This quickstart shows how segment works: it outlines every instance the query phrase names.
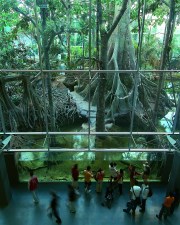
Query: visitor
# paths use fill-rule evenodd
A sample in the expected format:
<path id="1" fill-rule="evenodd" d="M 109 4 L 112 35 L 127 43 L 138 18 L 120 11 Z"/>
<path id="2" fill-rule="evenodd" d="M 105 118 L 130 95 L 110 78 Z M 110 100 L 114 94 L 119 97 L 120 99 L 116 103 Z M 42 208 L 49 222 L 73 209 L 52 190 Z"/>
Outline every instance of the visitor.
<path id="1" fill-rule="evenodd" d="M 136 167 L 130 164 L 128 169 L 129 171 L 130 181 L 130 185 L 131 187 L 135 184 L 137 180 L 137 176 L 142 174 L 136 171 Z"/>
<path id="2" fill-rule="evenodd" d="M 149 191 L 149 185 L 147 181 L 144 181 L 144 182 L 141 187 L 141 206 L 140 204 L 141 209 L 139 211 L 143 213 L 144 211 L 145 213 L 146 206 L 146 202 L 148 197 Z"/>
<path id="3" fill-rule="evenodd" d="M 118 187 L 119 195 L 122 195 L 122 188 L 124 176 L 124 172 L 123 169 L 120 169 L 119 174 L 118 172 L 117 179 Z"/>
<path id="4" fill-rule="evenodd" d="M 79 188 L 78 183 L 79 177 L 79 173 L 78 164 L 76 164 L 72 167 L 71 171 L 72 179 L 72 185 L 75 190 L 76 193 L 79 194 L 78 190 Z"/>
<path id="5" fill-rule="evenodd" d="M 97 193 L 101 193 L 102 191 L 102 187 L 104 176 L 104 171 L 100 168 L 99 168 L 96 174 L 96 191 Z"/>
<path id="6" fill-rule="evenodd" d="M 132 211 L 133 216 L 135 213 L 135 211 L 138 205 L 140 205 L 140 196 L 141 190 L 140 186 L 139 186 L 137 181 L 136 180 L 134 184 L 130 189 L 130 200 L 127 204 L 127 208 L 122 210 L 124 211 L 122 212 L 125 212 L 129 214 L 130 214 L 130 211 Z"/>
<path id="7" fill-rule="evenodd" d="M 90 193 L 91 192 L 90 188 L 91 184 L 91 178 L 93 178 L 93 174 L 91 170 L 91 167 L 89 166 L 86 167 L 88 168 L 84 170 L 84 177 L 85 187 L 85 191 L 86 193 Z"/>
<path id="8" fill-rule="evenodd" d="M 109 165 L 110 180 L 110 182 L 116 181 L 117 179 L 118 172 L 116 168 L 116 166 L 117 164 L 113 162 L 112 161 Z"/>
<path id="9" fill-rule="evenodd" d="M 148 162 L 145 162 L 143 165 L 143 171 L 142 178 L 144 182 L 147 182 L 150 174 L 151 169 L 150 171 L 150 166 Z"/>
<path id="10" fill-rule="evenodd" d="M 167 219 L 167 216 L 169 216 L 171 211 L 170 212 L 171 208 L 172 204 L 173 204 L 174 200 L 173 192 L 170 192 L 168 196 L 165 198 L 164 203 L 163 203 L 161 208 L 159 214 L 155 216 L 160 220 L 161 220 L 163 215 L 164 215 L 164 219 Z"/>
<path id="11" fill-rule="evenodd" d="M 48 214 L 51 219 L 55 218 L 57 224 L 61 224 L 62 222 L 62 221 L 59 215 L 58 210 L 58 198 L 59 198 L 55 192 L 53 191 L 51 192 L 50 193 L 52 198 L 50 202 L 50 204 L 48 208 L 49 213 Z"/>
<path id="12" fill-rule="evenodd" d="M 30 178 L 28 182 L 28 188 L 32 194 L 34 203 L 37 204 L 39 203 L 39 200 L 36 192 L 38 187 L 38 180 L 37 176 L 34 175 L 33 171 L 30 171 Z"/>

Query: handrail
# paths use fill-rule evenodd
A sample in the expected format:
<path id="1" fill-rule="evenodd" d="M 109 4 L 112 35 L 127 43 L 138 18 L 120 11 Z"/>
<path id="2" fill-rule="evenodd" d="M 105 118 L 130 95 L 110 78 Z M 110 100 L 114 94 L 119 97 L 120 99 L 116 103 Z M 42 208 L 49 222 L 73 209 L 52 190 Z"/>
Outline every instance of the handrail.
<path id="1" fill-rule="evenodd" d="M 103 73 L 107 72 L 108 73 L 112 73 L 116 72 L 123 73 L 143 72 L 144 73 L 149 72 L 158 73 L 163 72 L 167 72 L 171 73 L 174 72 L 178 72 L 179 74 L 180 70 L 176 69 L 177 70 L 138 70 L 140 71 L 134 70 L 91 70 L 91 73 Z M 88 74 L 89 70 L 88 69 L 86 70 L 42 70 L 42 72 L 50 73 L 53 72 L 53 73 L 56 72 L 72 73 L 87 72 Z M 40 69 L 28 70 L 18 69 L 20 70 L 8 69 L 0 69 L 0 73 L 7 72 L 41 72 L 41 70 Z M 63 76 L 62 74 L 61 76 Z"/>

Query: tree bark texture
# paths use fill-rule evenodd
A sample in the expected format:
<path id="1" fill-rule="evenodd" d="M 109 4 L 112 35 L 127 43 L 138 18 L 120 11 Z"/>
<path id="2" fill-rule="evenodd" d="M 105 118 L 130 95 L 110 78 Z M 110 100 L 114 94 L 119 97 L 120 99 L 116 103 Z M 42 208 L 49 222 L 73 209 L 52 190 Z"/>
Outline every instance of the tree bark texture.
<path id="1" fill-rule="evenodd" d="M 175 21 L 176 16 L 175 9 L 175 0 L 171 0 L 170 3 L 170 8 L 169 17 L 167 23 L 165 35 L 164 40 L 163 50 L 161 59 L 160 70 L 164 70 L 167 66 L 169 57 L 169 53 L 171 49 L 171 45 L 173 33 Z M 156 99 L 154 107 L 154 111 L 153 118 L 154 123 L 157 123 L 158 111 L 159 106 L 160 104 L 161 92 L 164 85 L 165 75 L 164 73 L 160 73 L 159 76 L 160 77 L 158 85 Z"/>

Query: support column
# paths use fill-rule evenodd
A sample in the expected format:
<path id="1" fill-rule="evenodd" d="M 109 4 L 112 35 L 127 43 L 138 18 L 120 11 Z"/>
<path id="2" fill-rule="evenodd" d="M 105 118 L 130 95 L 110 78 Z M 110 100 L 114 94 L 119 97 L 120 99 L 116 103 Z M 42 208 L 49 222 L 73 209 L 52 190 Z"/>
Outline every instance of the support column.
<path id="1" fill-rule="evenodd" d="M 180 152 L 177 152 L 177 150 L 174 154 L 173 163 L 170 175 L 168 184 L 167 188 L 167 192 L 172 191 L 176 188 L 178 188 L 180 191 Z"/>
<path id="2" fill-rule="evenodd" d="M 172 168 L 174 156 L 174 152 L 167 152 L 166 154 L 166 158 L 165 163 L 163 167 L 163 169 L 161 177 L 161 182 L 165 184 L 168 184 L 169 178 Z"/>
<path id="3" fill-rule="evenodd" d="M 4 157 L 6 165 L 7 172 L 9 179 L 10 185 L 12 186 L 16 186 L 19 182 L 19 176 L 17 166 L 18 154 L 20 153 L 12 152 L 11 153 L 7 152 L 9 153 L 4 153 Z"/>
<path id="4" fill-rule="evenodd" d="M 8 175 L 7 173 L 5 161 L 3 153 L 1 151 L 0 156 L 0 207 L 4 207 L 5 206 L 10 202 L 12 195 L 11 196 L 11 191 Z"/>

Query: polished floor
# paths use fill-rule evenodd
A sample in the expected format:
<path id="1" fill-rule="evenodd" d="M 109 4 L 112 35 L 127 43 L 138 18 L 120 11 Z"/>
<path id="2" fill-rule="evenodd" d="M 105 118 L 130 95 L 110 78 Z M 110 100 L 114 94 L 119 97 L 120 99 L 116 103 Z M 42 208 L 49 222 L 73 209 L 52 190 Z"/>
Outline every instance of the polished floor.
<path id="1" fill-rule="evenodd" d="M 137 208 L 135 216 L 128 215 L 122 211 L 129 199 L 128 193 L 129 187 L 128 183 L 124 184 L 123 191 L 123 195 L 119 196 L 115 191 L 114 196 L 114 200 L 111 209 L 101 206 L 101 204 L 104 198 L 104 192 L 98 195 L 95 191 L 95 183 L 92 184 L 92 190 L 90 194 L 85 194 L 83 188 L 83 183 L 80 184 L 80 194 L 75 203 L 77 212 L 75 214 L 71 214 L 67 206 L 67 183 L 63 182 L 60 183 L 41 183 L 39 186 L 38 194 L 40 201 L 39 205 L 34 205 L 31 194 L 27 189 L 27 184 L 23 183 L 12 189 L 12 199 L 8 206 L 0 209 L 0 225 L 47 225 L 56 224 L 47 215 L 47 210 L 50 200 L 50 196 L 49 192 L 52 190 L 56 191 L 59 196 L 59 211 L 62 220 L 62 224 L 67 225 L 136 225 L 134 224 L 149 225 L 164 224 L 175 225 L 180 223 L 180 207 L 176 209 L 173 215 L 166 220 L 159 221 L 155 216 L 159 211 L 165 195 L 166 187 L 160 184 L 153 184 L 153 196 L 147 200 L 147 211 L 143 214 L 139 212 L 139 208 Z M 106 185 L 104 184 L 104 190 Z"/>

